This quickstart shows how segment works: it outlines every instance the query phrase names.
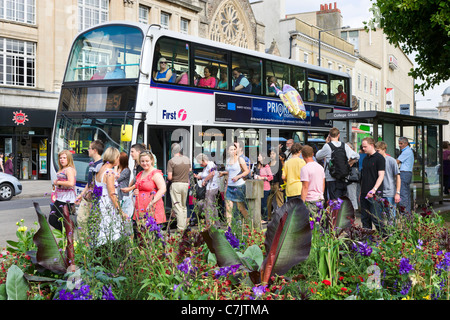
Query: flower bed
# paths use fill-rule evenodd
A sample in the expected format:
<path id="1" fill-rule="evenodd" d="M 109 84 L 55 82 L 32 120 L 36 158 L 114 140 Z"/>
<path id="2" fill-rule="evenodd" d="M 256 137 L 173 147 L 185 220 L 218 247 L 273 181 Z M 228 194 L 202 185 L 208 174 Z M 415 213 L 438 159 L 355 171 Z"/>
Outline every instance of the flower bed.
<path id="1" fill-rule="evenodd" d="M 257 230 L 235 218 L 230 228 L 205 227 L 201 219 L 198 226 L 181 234 L 162 228 L 148 214 L 137 237 L 127 236 L 100 246 L 93 246 L 88 235 L 79 230 L 73 230 L 68 233 L 59 233 L 47 227 L 38 212 L 39 230 L 28 230 L 18 222 L 17 240 L 8 242 L 8 246 L 0 254 L 0 299 L 59 300 L 298 300 L 373 300 L 377 299 L 394 300 L 411 299 L 424 300 L 449 300 L 450 236 L 441 216 L 429 208 L 409 215 L 399 211 L 395 219 L 386 219 L 387 237 L 381 239 L 375 230 L 363 229 L 352 220 L 352 209 L 347 198 L 320 209 L 316 215 L 311 215 L 302 202 L 286 205 L 279 209 L 265 230 Z"/>

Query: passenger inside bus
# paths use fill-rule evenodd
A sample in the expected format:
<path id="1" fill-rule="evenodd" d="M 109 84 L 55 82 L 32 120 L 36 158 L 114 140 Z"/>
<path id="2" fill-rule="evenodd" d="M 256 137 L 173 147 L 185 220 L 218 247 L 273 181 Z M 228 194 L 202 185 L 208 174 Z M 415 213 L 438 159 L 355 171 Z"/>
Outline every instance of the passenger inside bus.
<path id="1" fill-rule="evenodd" d="M 240 72 L 239 68 L 234 68 L 232 72 L 233 79 L 232 90 L 234 91 L 238 91 L 242 92 L 251 93 L 252 89 L 252 85 L 251 84 L 245 76 Z"/>
<path id="2" fill-rule="evenodd" d="M 113 65 L 112 70 L 108 71 L 104 77 L 104 79 L 121 79 L 125 78 L 125 71 L 121 68 L 121 64 L 119 62 L 119 54 L 118 50 L 115 50 L 110 60 L 110 64 Z"/>
<path id="3" fill-rule="evenodd" d="M 308 101 L 316 102 L 317 98 L 316 89 L 313 87 L 308 90 Z"/>
<path id="4" fill-rule="evenodd" d="M 268 89 L 267 94 L 272 96 L 276 95 L 276 89 L 271 85 L 273 84 L 276 88 L 280 89 L 278 83 L 277 78 L 274 76 L 269 76 L 268 81 Z"/>
<path id="5" fill-rule="evenodd" d="M 220 71 L 220 78 L 218 82 L 217 88 L 220 89 L 224 90 L 228 89 L 228 76 L 227 71 L 228 70 L 224 69 Z"/>
<path id="6" fill-rule="evenodd" d="M 97 70 L 91 78 L 90 80 L 99 80 L 104 79 L 104 78 L 107 73 L 108 67 L 107 69 L 106 62 L 103 60 L 102 60 L 97 67 Z"/>
<path id="7" fill-rule="evenodd" d="M 189 84 L 189 80 L 188 71 L 182 73 L 178 76 L 177 77 L 175 82 L 178 84 L 182 84 L 187 85 Z"/>
<path id="8" fill-rule="evenodd" d="M 198 85 L 199 87 L 214 88 L 216 87 L 216 83 L 217 79 L 211 74 L 214 72 L 214 68 L 211 66 L 209 67 L 205 67 L 204 70 L 204 77 L 200 78 Z"/>
<path id="9" fill-rule="evenodd" d="M 255 73 L 252 78 L 251 82 L 252 86 L 252 93 L 255 94 L 261 94 L 261 76 L 257 73 Z"/>
<path id="10" fill-rule="evenodd" d="M 335 101 L 337 105 L 346 105 L 347 101 L 347 95 L 343 90 L 343 85 L 341 84 L 339 84 L 337 90 L 338 88 L 338 92 L 335 96 Z"/>
<path id="11" fill-rule="evenodd" d="M 159 59 L 158 64 L 158 71 L 157 71 L 155 76 L 155 80 L 168 82 L 171 80 L 172 76 L 172 71 L 169 67 L 166 58 L 163 57 Z"/>

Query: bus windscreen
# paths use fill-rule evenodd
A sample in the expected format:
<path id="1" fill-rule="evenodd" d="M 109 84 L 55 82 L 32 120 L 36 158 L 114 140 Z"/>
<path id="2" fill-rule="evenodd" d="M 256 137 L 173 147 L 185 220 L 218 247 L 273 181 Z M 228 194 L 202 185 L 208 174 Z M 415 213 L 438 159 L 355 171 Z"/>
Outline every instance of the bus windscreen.
<path id="1" fill-rule="evenodd" d="M 130 79 L 139 77 L 139 66 L 143 40 L 143 34 L 139 29 L 129 26 L 113 25 L 99 28 L 89 31 L 81 35 L 75 41 L 70 56 L 65 78 L 65 82 L 76 81 L 82 81 L 110 79 Z"/>

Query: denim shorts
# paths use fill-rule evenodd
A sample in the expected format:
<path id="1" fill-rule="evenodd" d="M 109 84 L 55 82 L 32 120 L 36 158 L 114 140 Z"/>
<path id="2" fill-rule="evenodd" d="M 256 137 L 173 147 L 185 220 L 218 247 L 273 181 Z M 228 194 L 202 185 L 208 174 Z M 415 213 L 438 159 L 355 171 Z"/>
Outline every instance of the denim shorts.
<path id="1" fill-rule="evenodd" d="M 238 186 L 227 186 L 226 194 L 225 195 L 225 199 L 228 200 L 235 202 L 245 202 L 245 184 Z"/>

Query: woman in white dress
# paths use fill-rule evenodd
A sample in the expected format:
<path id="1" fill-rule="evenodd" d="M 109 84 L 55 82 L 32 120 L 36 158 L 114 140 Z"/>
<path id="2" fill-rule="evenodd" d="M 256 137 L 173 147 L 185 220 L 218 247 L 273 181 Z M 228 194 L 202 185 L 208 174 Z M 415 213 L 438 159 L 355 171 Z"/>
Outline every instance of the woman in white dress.
<path id="1" fill-rule="evenodd" d="M 116 184 L 117 174 L 114 169 L 119 163 L 119 158 L 120 154 L 119 150 L 113 147 L 109 147 L 103 154 L 103 164 L 101 168 L 94 179 L 95 183 L 94 191 L 93 192 L 96 199 L 94 207 L 97 209 L 98 218 L 97 241 L 96 245 L 102 245 L 108 242 L 114 241 L 125 235 L 125 221 L 130 219 L 123 213 L 120 207 L 116 189 Z"/>

